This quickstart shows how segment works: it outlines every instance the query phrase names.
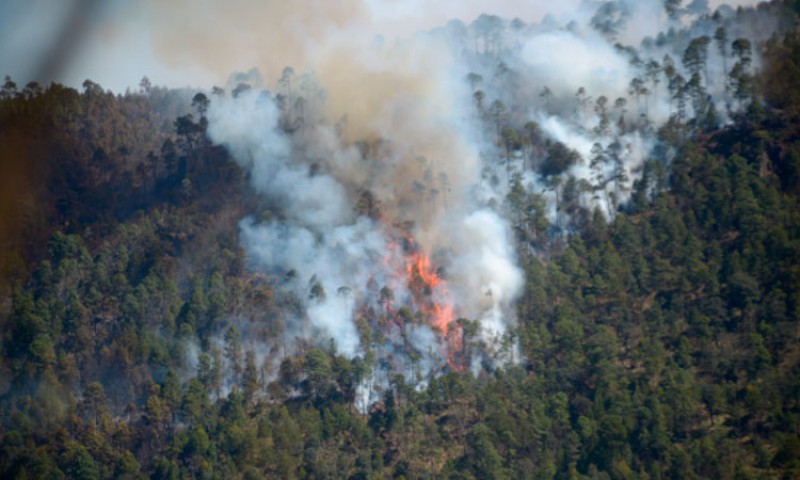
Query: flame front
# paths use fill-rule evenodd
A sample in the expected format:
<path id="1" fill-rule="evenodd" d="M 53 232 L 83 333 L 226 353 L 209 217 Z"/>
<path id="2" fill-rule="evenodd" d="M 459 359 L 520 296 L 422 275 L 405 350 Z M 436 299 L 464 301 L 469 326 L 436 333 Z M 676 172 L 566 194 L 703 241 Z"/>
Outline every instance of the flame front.
<path id="1" fill-rule="evenodd" d="M 448 363 L 451 368 L 460 371 L 464 370 L 463 347 L 463 338 L 461 327 L 456 321 L 455 308 L 451 297 L 448 291 L 446 283 L 432 263 L 429 254 L 413 249 L 405 257 L 406 280 L 413 297 L 416 309 L 421 312 L 425 322 L 444 338 L 446 344 Z M 406 241 L 415 248 L 414 240 L 407 236 Z"/>
<path id="2" fill-rule="evenodd" d="M 453 305 L 449 301 L 449 297 L 445 283 L 431 265 L 429 256 L 419 252 L 414 252 L 406 257 L 406 271 L 408 284 L 418 308 L 427 318 L 429 324 L 443 333 L 447 333 L 449 329 L 454 322 L 455 318 Z"/>
<path id="3" fill-rule="evenodd" d="M 386 231 L 386 255 L 383 262 L 390 280 L 385 288 L 381 290 L 380 307 L 391 328 L 403 329 L 405 322 L 417 322 L 427 324 L 438 337 L 450 368 L 457 371 L 464 371 L 465 365 L 462 328 L 457 320 L 455 304 L 439 269 L 435 267 L 429 254 L 423 251 L 411 235 L 398 227 L 384 223 Z M 408 291 L 409 296 L 394 297 L 394 291 Z"/>

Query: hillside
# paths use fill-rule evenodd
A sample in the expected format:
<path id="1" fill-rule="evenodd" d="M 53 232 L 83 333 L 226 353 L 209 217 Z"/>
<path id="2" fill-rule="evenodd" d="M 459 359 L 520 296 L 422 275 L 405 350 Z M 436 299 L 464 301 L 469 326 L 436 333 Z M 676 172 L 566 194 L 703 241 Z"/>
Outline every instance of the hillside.
<path id="1" fill-rule="evenodd" d="M 334 78 L 285 67 L 275 85 L 266 85 L 257 70 L 233 75 L 227 85 L 203 91 L 152 86 L 145 77 L 138 91 L 116 94 L 87 79 L 81 91 L 57 83 L 17 85 L 7 76 L 0 95 L 0 478 L 599 478 L 797 478 L 800 474 L 800 38 L 797 2 L 772 2 L 755 8 L 696 14 L 687 8 L 683 22 L 634 46 L 622 45 L 625 16 L 607 2 L 583 25 L 521 22 L 484 14 L 468 26 L 455 20 L 399 47 L 375 47 L 363 55 L 380 67 L 363 78 L 390 82 L 394 92 L 386 102 L 382 87 L 363 87 L 360 99 L 338 100 Z M 562 59 L 539 60 L 542 47 L 582 49 L 599 40 L 605 78 L 595 71 L 559 79 Z M 455 58 L 448 74 L 412 66 L 434 48 Z M 352 114 L 332 116 L 344 104 Z"/>

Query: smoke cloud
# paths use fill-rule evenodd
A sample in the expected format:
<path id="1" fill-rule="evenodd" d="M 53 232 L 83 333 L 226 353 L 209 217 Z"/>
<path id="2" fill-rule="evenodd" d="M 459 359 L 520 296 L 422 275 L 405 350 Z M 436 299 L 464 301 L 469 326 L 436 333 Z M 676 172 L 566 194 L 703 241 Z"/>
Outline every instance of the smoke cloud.
<path id="1" fill-rule="evenodd" d="M 720 123 L 733 111 L 725 83 L 702 77 L 703 96 L 679 107 L 677 94 L 669 88 L 664 67 L 672 56 L 675 73 L 691 77 L 680 58 L 691 38 L 713 34 L 714 23 L 702 24 L 685 39 L 662 43 L 647 37 L 642 25 L 680 26 L 679 20 L 667 19 L 655 2 L 583 2 L 578 10 L 536 23 L 483 16 L 468 25 L 455 19 L 444 26 L 398 38 L 375 35 L 369 23 L 376 17 L 376 3 L 352 0 L 334 4 L 266 2 L 257 7 L 204 5 L 200 10 L 215 20 L 173 30 L 157 27 L 157 41 L 167 57 L 178 58 L 188 41 L 193 47 L 187 61 L 237 68 L 242 53 L 273 81 L 263 82 L 258 71 L 231 76 L 223 96 L 214 96 L 208 114 L 210 140 L 225 146 L 249 174 L 253 186 L 265 199 L 264 210 L 241 220 L 241 238 L 254 268 L 272 275 L 292 309 L 283 341 L 287 345 L 297 338 L 324 346 L 332 340 L 339 352 L 349 357 L 376 353 L 380 367 L 369 382 L 385 382 L 391 372 L 409 373 L 425 369 L 419 380 L 442 369 L 501 365 L 517 358 L 513 335 L 516 324 L 514 305 L 524 284 L 517 254 L 531 252 L 533 245 L 516 246 L 507 198 L 515 184 L 546 197 L 554 235 L 565 235 L 574 214 L 563 207 L 566 180 L 572 182 L 575 200 L 586 212 L 596 208 L 611 219 L 630 196 L 631 187 L 657 143 L 655 131 L 681 108 L 698 117 L 707 115 L 706 96 L 718 104 Z M 725 73 L 723 54 L 709 47 L 705 70 Z M 190 9 L 189 2 L 176 1 L 160 21 L 173 22 Z M 399 4 L 382 17 L 402 18 Z M 514 132 L 531 132 L 530 137 L 512 139 Z M 624 46 L 632 39 L 642 43 L 634 48 Z M 364 406 L 371 396 L 362 390 Z M 470 320 L 479 326 L 473 334 Z"/>
<path id="2" fill-rule="evenodd" d="M 279 211 L 282 218 L 257 223 L 252 217 L 242 221 L 242 237 L 255 267 L 290 278 L 283 287 L 305 305 L 289 335 L 334 340 L 338 350 L 351 357 L 365 352 L 354 322 L 369 308 L 388 314 L 404 306 L 419 313 L 422 301 L 409 280 L 409 257 L 419 253 L 431 257 L 439 271 L 434 274 L 445 286 L 427 285 L 426 297 L 436 304 L 452 304 L 459 316 L 485 321 L 482 328 L 488 339 L 502 336 L 513 323 L 512 303 L 522 285 L 506 222 L 494 211 L 485 207 L 472 191 L 481 180 L 481 162 L 474 138 L 480 138 L 470 120 L 471 104 L 462 107 L 458 97 L 471 96 L 461 80 L 466 73 L 450 59 L 451 68 L 440 69 L 450 48 L 438 40 L 428 38 L 394 49 L 369 46 L 367 51 L 340 50 L 356 54 L 338 58 L 347 73 L 359 72 L 355 80 L 336 75 L 320 75 L 330 104 L 322 106 L 323 111 L 351 106 L 351 112 L 336 125 L 310 116 L 301 127 L 289 133 L 280 125 L 299 120 L 300 112 L 280 111 L 276 97 L 255 87 L 242 94 L 214 100 L 208 114 L 210 139 L 228 147 L 234 157 L 251 172 L 252 185 L 266 197 L 272 210 Z M 398 347 L 414 338 L 430 344 L 412 346 L 430 362 L 442 365 L 447 361 L 447 345 L 430 343 L 438 327 L 440 339 L 447 327 L 430 319 L 399 325 L 391 341 Z M 359 206 L 367 197 L 374 205 L 372 214 Z M 379 292 L 391 292 L 392 304 L 389 308 Z M 292 101 L 287 85 L 283 103 Z"/>

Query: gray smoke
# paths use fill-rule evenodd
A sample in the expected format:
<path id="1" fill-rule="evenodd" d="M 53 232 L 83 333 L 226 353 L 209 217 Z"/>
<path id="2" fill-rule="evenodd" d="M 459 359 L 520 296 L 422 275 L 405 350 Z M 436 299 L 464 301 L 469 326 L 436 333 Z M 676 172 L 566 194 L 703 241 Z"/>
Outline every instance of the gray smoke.
<path id="1" fill-rule="evenodd" d="M 377 290 L 388 286 L 397 306 L 414 306 L 406 273 L 404 235 L 410 233 L 423 253 L 432 254 L 439 267 L 447 265 L 447 290 L 430 292 L 442 302 L 453 303 L 459 316 L 483 320 L 486 335 L 501 336 L 513 322 L 510 306 L 521 286 L 521 274 L 516 267 L 507 225 L 498 214 L 475 201 L 470 187 L 480 182 L 477 156 L 457 124 L 462 120 L 439 114 L 425 120 L 416 118 L 422 110 L 426 116 L 433 113 L 428 104 L 419 100 L 392 99 L 384 108 L 387 118 L 380 118 L 381 145 L 368 155 L 342 140 L 333 127 L 321 124 L 308 127 L 309 131 L 290 135 L 280 128 L 281 114 L 272 95 L 253 89 L 242 94 L 215 101 L 208 114 L 210 139 L 228 147 L 235 159 L 250 171 L 253 184 L 281 214 L 281 218 L 258 223 L 249 217 L 241 223 L 243 241 L 256 268 L 292 276 L 285 287 L 304 304 L 304 317 L 296 319 L 290 335 L 304 335 L 324 341 L 333 338 L 339 351 L 351 357 L 364 352 L 355 323 L 359 307 L 378 303 Z M 382 212 L 381 220 L 357 213 L 356 205 L 363 192 L 371 192 Z M 444 345 L 416 345 L 417 351 L 444 360 Z M 415 325 L 410 336 L 431 343 L 430 325 Z"/>
<path id="2" fill-rule="evenodd" d="M 516 181 L 547 199 L 552 224 L 561 223 L 560 185 L 568 179 L 579 185 L 579 203 L 588 211 L 597 208 L 610 219 L 627 200 L 645 161 L 658 143 L 655 131 L 676 114 L 677 102 L 664 71 L 666 55 L 672 57 L 676 73 L 691 78 L 680 57 L 693 37 L 712 34 L 722 20 L 736 36 L 744 29 L 731 17 L 712 23 L 695 12 L 683 11 L 683 19 L 671 20 L 657 11 L 657 2 L 585 2 L 575 14 L 532 24 L 484 15 L 468 26 L 455 19 L 444 27 L 402 39 L 366 38 L 345 21 L 318 32 L 297 50 L 299 68 L 285 68 L 280 80 L 266 89 L 256 81 L 236 94 L 214 98 L 208 114 L 210 139 L 225 146 L 249 173 L 253 186 L 265 198 L 265 210 L 241 220 L 241 237 L 253 267 L 278 279 L 280 293 L 298 307 L 289 313 L 283 345 L 292 345 L 295 338 L 326 346 L 332 340 L 339 352 L 349 357 L 376 353 L 379 367 L 362 387 L 362 408 L 371 402 L 373 386 L 387 383 L 391 371 L 417 376 L 419 382 L 448 365 L 457 366 L 469 340 L 473 369 L 517 360 L 514 304 L 523 286 L 506 198 Z M 721 123 L 735 110 L 725 83 L 705 73 L 701 85 L 716 103 Z M 430 257 L 430 271 L 443 281 L 421 292 L 408 263 L 417 253 Z M 688 19 L 698 20 L 687 38 L 664 43 L 645 36 L 654 26 L 677 27 Z M 549 172 L 546 166 L 555 143 L 574 153 L 571 161 Z M 477 320 L 477 338 L 467 339 L 454 321 L 449 326 L 436 318 Z M 725 59 L 710 45 L 705 70 L 723 76 Z M 539 139 L 527 143 L 507 141 L 507 131 L 522 132 L 534 124 Z M 704 115 L 706 103 L 684 105 L 687 117 Z M 452 308 L 452 313 L 438 317 L 436 308 Z M 238 76 L 229 89 L 253 76 Z M 621 42 L 642 42 L 634 49 Z"/>

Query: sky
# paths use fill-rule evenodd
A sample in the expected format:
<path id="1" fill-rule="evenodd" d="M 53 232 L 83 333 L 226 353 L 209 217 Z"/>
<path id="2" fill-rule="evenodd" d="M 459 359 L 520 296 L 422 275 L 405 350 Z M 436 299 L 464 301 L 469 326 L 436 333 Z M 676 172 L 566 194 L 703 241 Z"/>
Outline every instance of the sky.
<path id="1" fill-rule="evenodd" d="M 583 0 L 542 1 L 494 0 L 335 0 L 323 2 L 316 0 L 268 0 L 257 2 L 249 0 L 216 1 L 212 0 L 4 0 L 0 2 L 0 75 L 10 75 L 21 87 L 33 79 L 45 85 L 54 80 L 77 88 L 87 78 L 112 91 L 122 92 L 129 87 L 135 89 L 144 75 L 157 85 L 206 88 L 222 83 L 231 72 L 258 66 L 269 79 L 284 66 L 307 56 L 312 49 L 321 47 L 315 40 L 330 39 L 333 31 L 359 32 L 367 43 L 379 34 L 386 39 L 398 38 L 445 24 L 449 19 L 458 18 L 468 24 L 483 12 L 510 18 L 518 17 L 527 22 L 539 22 L 547 13 L 559 17 L 573 11 Z M 756 4 L 756 0 L 710 0 L 711 10 L 724 3 L 734 6 Z"/>

